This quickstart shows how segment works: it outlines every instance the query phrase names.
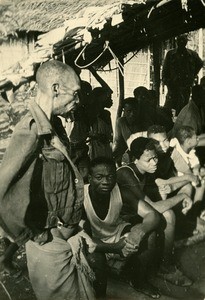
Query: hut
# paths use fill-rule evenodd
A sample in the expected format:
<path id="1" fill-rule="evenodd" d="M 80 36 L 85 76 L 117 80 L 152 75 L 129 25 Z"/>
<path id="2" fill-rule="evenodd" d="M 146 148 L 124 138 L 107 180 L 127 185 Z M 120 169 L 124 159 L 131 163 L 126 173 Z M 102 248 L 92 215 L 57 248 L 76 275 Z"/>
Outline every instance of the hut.
<path id="1" fill-rule="evenodd" d="M 130 52 L 136 53 L 141 49 L 149 45 L 153 46 L 154 80 L 154 86 L 159 95 L 159 61 L 161 45 L 162 41 L 175 36 L 181 33 L 204 27 L 205 3 L 201 0 L 177 0 L 173 1 L 169 0 L 140 0 L 132 1 L 110 0 L 105 2 L 101 0 L 95 1 L 82 1 L 61 0 L 57 3 L 51 0 L 41 1 L 40 0 L 34 1 L 18 0 L 14 1 L 4 0 L 0 8 L 1 19 L 0 28 L 1 34 L 0 38 L 4 39 L 9 36 L 17 35 L 19 38 L 22 33 L 30 35 L 36 40 L 34 51 L 29 52 L 28 59 L 25 59 L 25 54 L 22 62 L 19 62 L 18 68 L 12 68 L 1 74 L 0 87 L 12 82 L 15 85 L 19 83 L 25 78 L 31 77 L 32 68 L 35 73 L 34 65 L 51 58 L 60 59 L 68 63 L 73 63 L 81 69 L 87 68 L 91 65 L 98 69 L 102 69 L 113 59 L 116 61 L 121 77 L 123 68 L 123 59 L 126 54 Z M 12 77 L 13 73 L 20 74 L 12 81 Z M 121 90 L 123 93 L 123 88 L 121 84 Z"/>
<path id="2" fill-rule="evenodd" d="M 124 81 L 124 65 L 126 61 L 125 56 L 129 53 L 137 54 L 139 50 L 151 45 L 152 49 L 152 76 L 153 86 L 159 99 L 160 89 L 160 71 L 162 44 L 164 40 L 170 39 L 179 34 L 205 27 L 205 4 L 203 0 L 137 0 L 133 1 L 125 0 L 111 0 L 107 1 L 97 0 L 85 1 L 59 0 L 58 2 L 50 0 L 12 0 L 3 0 L 0 6 L 0 36 L 1 44 L 0 49 L 3 49 L 5 43 L 9 43 L 6 53 L 8 57 L 16 57 L 14 50 L 14 43 L 20 42 L 20 49 L 27 38 L 26 49 L 21 59 L 17 58 L 17 63 L 1 71 L 0 78 L 0 90 L 7 92 L 8 99 L 13 100 L 12 90 L 28 80 L 32 80 L 40 63 L 50 59 L 58 59 L 70 64 L 82 70 L 88 69 L 91 65 L 97 70 L 105 70 L 105 66 L 112 70 L 110 62 L 114 60 L 118 74 L 117 78 L 119 85 L 119 105 L 117 111 L 117 116 L 121 116 L 121 101 L 124 97 L 125 92 Z M 11 58 L 5 60 L 11 62 Z"/>

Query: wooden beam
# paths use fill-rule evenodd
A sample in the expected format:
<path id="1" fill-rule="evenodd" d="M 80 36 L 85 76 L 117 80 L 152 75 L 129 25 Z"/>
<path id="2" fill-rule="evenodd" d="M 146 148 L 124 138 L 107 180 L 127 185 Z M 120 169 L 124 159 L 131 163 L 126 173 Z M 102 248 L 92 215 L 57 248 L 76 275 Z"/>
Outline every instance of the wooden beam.
<path id="1" fill-rule="evenodd" d="M 121 67 L 118 71 L 119 88 L 119 101 L 117 113 L 117 118 L 119 118 L 121 116 L 122 112 L 122 108 L 124 97 L 124 58 L 122 57 L 120 58 L 119 59 L 120 64 L 123 66 L 123 70 Z"/>
<path id="2" fill-rule="evenodd" d="M 161 41 L 155 41 L 153 44 L 153 62 L 154 72 L 153 85 L 154 89 L 156 92 L 157 100 L 159 105 L 160 93 L 160 75 L 161 57 L 161 49 L 162 45 Z"/>

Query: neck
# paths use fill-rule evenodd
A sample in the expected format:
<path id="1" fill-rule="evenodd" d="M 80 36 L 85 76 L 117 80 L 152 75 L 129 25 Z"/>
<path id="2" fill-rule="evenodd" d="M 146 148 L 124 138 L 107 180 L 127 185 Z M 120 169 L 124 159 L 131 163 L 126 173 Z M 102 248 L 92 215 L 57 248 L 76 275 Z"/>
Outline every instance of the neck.
<path id="1" fill-rule="evenodd" d="M 186 51 L 186 47 L 182 48 L 177 48 L 177 51 L 181 53 L 185 52 Z"/>
<path id="2" fill-rule="evenodd" d="M 145 174 L 145 171 L 141 169 L 138 163 L 138 160 L 136 160 L 135 159 L 134 164 L 138 170 L 141 174 Z"/>
<path id="3" fill-rule="evenodd" d="M 184 152 L 188 154 L 190 154 L 188 153 L 192 150 L 187 146 L 185 145 L 180 145 Z"/>
<path id="4" fill-rule="evenodd" d="M 38 92 L 36 97 L 35 100 L 36 102 L 39 106 L 44 112 L 45 113 L 49 120 L 51 119 L 52 109 L 53 100 L 49 97 L 46 95 L 40 92 Z"/>

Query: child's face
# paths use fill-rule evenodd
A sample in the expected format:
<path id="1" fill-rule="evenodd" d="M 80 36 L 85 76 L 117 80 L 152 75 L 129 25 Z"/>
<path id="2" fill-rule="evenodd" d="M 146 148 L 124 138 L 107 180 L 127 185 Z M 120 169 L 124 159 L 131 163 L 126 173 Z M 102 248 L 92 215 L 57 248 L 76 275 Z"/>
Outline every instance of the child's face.
<path id="1" fill-rule="evenodd" d="M 189 143 L 189 147 L 193 149 L 197 146 L 198 142 L 198 136 L 194 133 L 192 137 L 187 139 L 188 145 Z"/>

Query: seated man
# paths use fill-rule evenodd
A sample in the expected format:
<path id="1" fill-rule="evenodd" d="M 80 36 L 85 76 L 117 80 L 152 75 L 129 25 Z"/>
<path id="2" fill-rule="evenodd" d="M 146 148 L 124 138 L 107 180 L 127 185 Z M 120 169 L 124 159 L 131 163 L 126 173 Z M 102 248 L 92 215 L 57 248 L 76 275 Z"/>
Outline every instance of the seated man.
<path id="1" fill-rule="evenodd" d="M 172 144 L 174 147 L 171 157 L 174 163 L 174 165 L 177 171 L 179 176 L 186 174 L 193 174 L 200 177 L 202 179 L 201 176 L 201 172 L 205 170 L 201 169 L 201 168 L 199 160 L 195 153 L 195 149 L 198 144 L 198 138 L 195 131 L 192 127 L 188 126 L 181 126 L 178 130 L 175 135 L 176 139 L 172 140 Z M 201 184 L 205 183 L 201 180 Z"/>
<path id="2" fill-rule="evenodd" d="M 146 281 L 147 272 L 145 264 L 150 262 L 152 251 L 147 249 L 141 253 L 143 246 L 148 243 L 147 240 L 150 235 L 160 225 L 160 216 L 158 212 L 153 209 L 150 205 L 142 200 L 137 201 L 135 196 L 122 186 L 120 189 L 116 183 L 116 169 L 114 161 L 108 158 L 100 157 L 93 160 L 90 165 L 89 172 L 89 185 L 85 187 L 85 194 L 84 205 L 87 222 L 87 231 L 91 234 L 92 238 L 97 245 L 95 252 L 91 255 L 90 262 L 96 275 L 95 289 L 98 297 L 102 297 L 106 295 L 107 273 L 105 265 L 105 252 L 110 265 L 115 262 L 113 260 L 113 255 L 117 256 L 117 260 L 125 258 L 122 274 L 135 289 L 154 298 L 159 298 L 160 296 L 156 288 Z M 120 214 L 123 203 L 128 203 L 132 208 L 142 219 L 142 223 L 133 226 L 120 218 Z M 140 274 L 140 278 L 136 277 Z"/>
<path id="3" fill-rule="evenodd" d="M 192 127 L 188 126 L 182 126 L 178 130 L 175 135 L 176 137 L 173 142 L 174 148 L 171 156 L 179 176 L 189 174 L 193 174 L 199 177 L 199 181 L 198 185 L 194 184 L 193 183 L 191 192 L 192 192 L 194 199 L 194 203 L 201 204 L 204 196 L 205 185 L 204 176 L 204 168 L 201 168 L 199 160 L 195 153 L 195 148 L 198 144 L 198 138 L 195 131 Z M 201 209 L 201 205 L 197 205 L 200 211 Z"/>
<path id="4" fill-rule="evenodd" d="M 191 189 L 192 191 L 191 183 L 198 184 L 198 177 L 192 174 L 185 174 L 179 177 L 173 161 L 171 157 L 173 149 L 170 145 L 165 128 L 159 125 L 154 125 L 149 127 L 147 133 L 147 137 L 153 140 L 155 147 L 157 153 L 158 159 L 157 169 L 155 173 L 156 183 L 159 189 L 161 195 L 168 185 L 171 192 L 175 191 L 179 191 L 179 189 L 183 187 L 183 191 L 191 196 Z"/>
<path id="5" fill-rule="evenodd" d="M 130 151 L 133 162 L 126 166 L 120 167 L 117 171 L 117 181 L 120 187 L 123 187 L 136 195 L 135 199 L 139 199 L 147 202 L 151 205 L 158 211 L 163 214 L 165 223 L 164 236 L 164 244 L 162 256 L 163 263 L 160 265 L 159 276 L 166 280 L 167 280 L 176 285 L 187 286 L 191 284 L 191 281 L 187 278 L 173 265 L 172 261 L 174 240 L 175 218 L 174 214 L 171 208 L 181 202 L 182 202 L 183 207 L 182 211 L 185 215 L 192 205 L 191 199 L 185 194 L 181 193 L 169 199 L 155 202 L 148 197 L 144 192 L 144 188 L 146 184 L 146 178 L 149 173 L 152 174 L 156 171 L 158 159 L 156 153 L 154 144 L 147 138 L 140 137 L 131 142 Z"/>

